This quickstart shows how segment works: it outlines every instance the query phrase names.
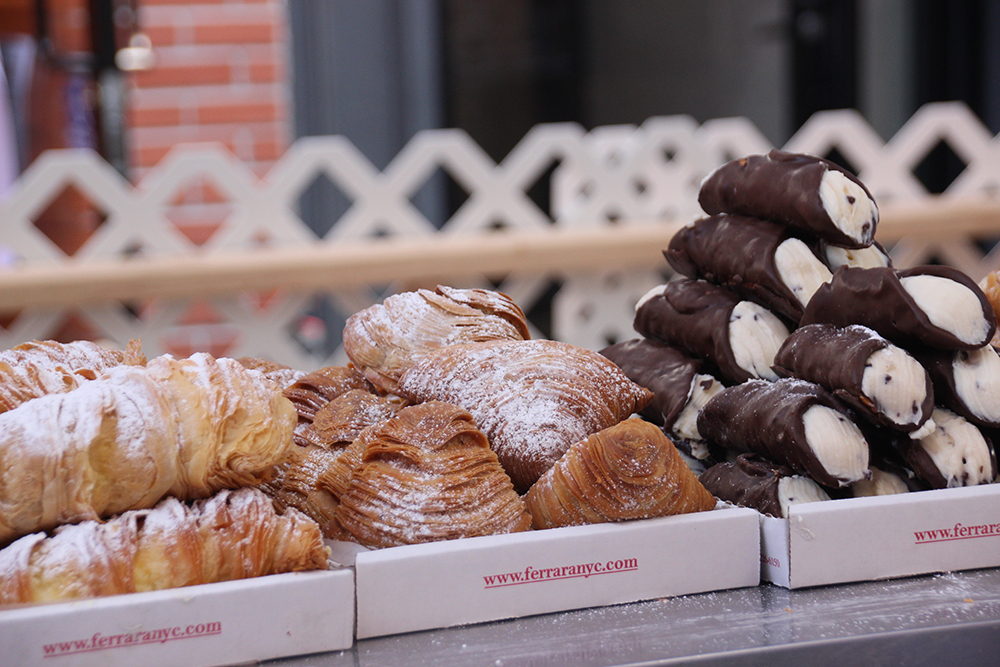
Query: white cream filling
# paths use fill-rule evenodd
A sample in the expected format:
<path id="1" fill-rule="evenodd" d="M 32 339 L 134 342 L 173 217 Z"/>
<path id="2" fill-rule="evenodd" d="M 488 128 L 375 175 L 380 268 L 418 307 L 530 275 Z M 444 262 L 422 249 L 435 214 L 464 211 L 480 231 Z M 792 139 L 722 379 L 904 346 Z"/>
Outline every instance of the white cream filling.
<path id="1" fill-rule="evenodd" d="M 803 416 L 803 422 L 806 440 L 823 469 L 846 484 L 865 478 L 868 474 L 869 448 L 858 426 L 834 409 L 820 405 L 814 405 L 806 410 Z"/>
<path id="2" fill-rule="evenodd" d="M 1000 421 L 1000 356 L 990 344 L 977 350 L 956 353 L 953 365 L 953 373 L 957 394 L 972 414 L 984 420 L 992 422 Z"/>
<path id="3" fill-rule="evenodd" d="M 992 468 L 989 448 L 981 432 L 975 426 L 951 411 L 937 407 L 932 415 L 937 427 L 929 436 L 920 439 L 919 444 L 929 456 L 947 482 L 947 487 L 970 486 L 992 482 Z"/>
<path id="4" fill-rule="evenodd" d="M 924 438 L 934 432 L 937 426 L 933 418 L 933 411 L 932 413 L 932 417 L 925 422 L 920 428 L 907 434 L 910 439 L 917 440 Z"/>
<path id="5" fill-rule="evenodd" d="M 741 301 L 734 308 L 730 316 L 729 327 L 729 337 L 731 346 L 737 365 L 754 377 L 770 380 L 778 380 L 777 376 L 771 368 L 776 352 L 789 334 L 787 327 L 772 313 L 760 305 L 747 301 Z"/>
<path id="6" fill-rule="evenodd" d="M 971 289 L 953 280 L 938 276 L 924 274 L 905 277 L 900 279 L 902 286 L 928 318 L 933 325 L 952 334 L 961 341 L 968 344 L 985 344 L 990 325 L 984 315 L 982 305 L 978 297 Z"/>
<path id="7" fill-rule="evenodd" d="M 871 470 L 872 476 L 870 480 L 860 480 L 852 485 L 854 497 L 864 497 L 890 495 L 909 492 L 909 488 L 899 476 L 872 466 Z"/>
<path id="8" fill-rule="evenodd" d="M 832 277 L 830 270 L 819 260 L 802 240 L 795 238 L 790 238 L 780 244 L 775 251 L 774 261 L 779 276 L 782 281 L 793 293 L 801 305 L 805 306 L 818 288 L 823 284 L 830 281 Z"/>
<path id="9" fill-rule="evenodd" d="M 849 249 L 830 245 L 826 245 L 825 254 L 829 266 L 833 271 L 842 266 L 861 268 L 875 268 L 886 267 L 890 265 L 890 257 L 877 246 L 873 245 L 858 249 Z"/>
<path id="10" fill-rule="evenodd" d="M 833 169 L 828 169 L 822 178 L 819 189 L 819 196 L 824 209 L 836 227 L 855 242 L 866 246 L 872 243 L 878 218 L 878 211 L 874 201 L 870 199 L 863 188 L 840 171 Z"/>
<path id="11" fill-rule="evenodd" d="M 637 311 L 647 302 L 655 297 L 663 295 L 666 287 L 665 283 L 652 288 L 639 299 L 635 306 L 635 310 Z"/>
<path id="12" fill-rule="evenodd" d="M 868 358 L 862 379 L 862 393 L 871 400 L 876 410 L 894 423 L 902 425 L 918 424 L 923 416 L 922 406 L 926 397 L 926 372 L 922 365 L 904 350 L 891 345 L 875 352 Z"/>
<path id="13" fill-rule="evenodd" d="M 708 449 L 703 443 L 704 439 L 697 428 L 697 417 L 706 402 L 725 387 L 711 375 L 703 374 L 696 374 L 692 381 L 688 401 L 674 422 L 672 430 L 681 437 L 691 442 L 692 457 L 702 459 L 708 456 Z"/>
<path id="14" fill-rule="evenodd" d="M 811 502 L 830 500 L 830 496 L 824 491 L 822 487 L 813 480 L 802 476 L 782 477 L 778 483 L 777 493 L 782 517 L 788 518 L 788 508 L 793 505 Z"/>

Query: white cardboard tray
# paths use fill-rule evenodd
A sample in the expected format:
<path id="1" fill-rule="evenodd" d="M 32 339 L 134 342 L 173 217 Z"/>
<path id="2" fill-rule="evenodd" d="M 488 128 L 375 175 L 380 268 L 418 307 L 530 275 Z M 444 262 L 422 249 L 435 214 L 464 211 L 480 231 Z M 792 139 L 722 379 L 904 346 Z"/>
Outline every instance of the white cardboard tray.
<path id="1" fill-rule="evenodd" d="M 397 547 L 356 553 L 357 639 L 709 591 L 758 585 L 759 526 L 756 512 L 739 507 L 649 520 L 561 528 Z M 352 547 L 338 542 L 343 549 L 334 551 L 334 561 L 350 560 Z"/>
<path id="2" fill-rule="evenodd" d="M 43 665 L 47 667 L 172 667 L 207 667 L 349 648 L 353 643 L 354 607 L 353 571 L 346 569 L 317 572 L 288 573 L 250 579 L 60 603 L 30 605 L 0 609 L 0 664 L 4 667 Z"/>
<path id="3" fill-rule="evenodd" d="M 791 506 L 787 520 L 760 515 L 762 579 L 791 589 L 820 585 L 901 577 L 930 573 L 1000 566 L 1000 483 L 979 486 L 918 492 L 876 497 L 833 500 Z"/>

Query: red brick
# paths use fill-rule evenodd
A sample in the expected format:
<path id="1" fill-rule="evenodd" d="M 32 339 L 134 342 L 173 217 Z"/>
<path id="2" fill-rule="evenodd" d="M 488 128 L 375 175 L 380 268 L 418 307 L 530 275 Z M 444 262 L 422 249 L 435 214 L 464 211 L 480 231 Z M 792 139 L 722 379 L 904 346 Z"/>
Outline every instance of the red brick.
<path id="1" fill-rule="evenodd" d="M 275 41 L 278 35 L 274 25 L 267 23 L 250 23 L 248 24 L 234 24 L 194 25 L 193 30 L 193 39 L 195 43 L 208 44 L 232 44 L 269 43 Z"/>
<path id="2" fill-rule="evenodd" d="M 258 142 L 254 142 L 254 155 L 259 160 L 276 160 L 282 156 L 287 147 L 285 142 L 273 141 Z"/>
<path id="3" fill-rule="evenodd" d="M 163 126 L 176 125 L 180 122 L 181 116 L 180 109 L 175 107 L 169 108 L 139 108 L 133 105 L 129 111 L 129 124 L 133 127 Z"/>
<path id="4" fill-rule="evenodd" d="M 249 78 L 251 82 L 258 83 L 266 83 L 277 82 L 283 76 L 284 68 L 275 62 L 260 62 L 258 63 L 251 63 L 249 67 Z"/>
<path id="5" fill-rule="evenodd" d="M 211 106 L 203 106 L 198 109 L 198 120 L 203 123 L 229 123 L 274 121 L 284 117 L 277 104 L 271 103 L 260 104 L 248 103 L 246 104 L 235 104 Z"/>
<path id="6" fill-rule="evenodd" d="M 160 46 L 173 45 L 177 43 L 177 38 L 175 30 L 172 26 L 165 26 L 159 27 L 155 26 L 143 27 L 143 33 L 148 36 L 154 48 Z"/>
<path id="7" fill-rule="evenodd" d="M 222 64 L 218 65 L 208 65 L 157 67 L 147 71 L 137 73 L 135 79 L 136 85 L 143 88 L 189 86 L 216 84 L 225 84 L 231 82 L 231 68 L 227 65 Z"/>
<path id="8" fill-rule="evenodd" d="M 158 164 L 169 151 L 171 147 L 157 146 L 159 147 L 139 148 L 135 148 L 130 151 L 132 155 L 131 163 L 141 167 L 152 167 Z"/>

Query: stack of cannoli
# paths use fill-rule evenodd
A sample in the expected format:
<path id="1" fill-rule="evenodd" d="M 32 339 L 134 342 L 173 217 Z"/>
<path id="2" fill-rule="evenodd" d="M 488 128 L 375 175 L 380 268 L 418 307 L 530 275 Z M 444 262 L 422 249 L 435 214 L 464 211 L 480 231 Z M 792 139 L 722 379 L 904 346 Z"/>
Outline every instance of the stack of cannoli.
<path id="1" fill-rule="evenodd" d="M 676 233 L 664 254 L 678 278 L 652 290 L 637 303 L 634 327 L 641 337 L 602 349 L 629 377 L 655 394 L 643 415 L 681 445 L 706 486 L 721 499 L 782 515 L 791 504 L 847 495 L 869 495 L 989 483 L 998 476 L 991 435 L 1000 425 L 1000 358 L 990 343 L 996 333 L 996 316 L 983 290 L 959 270 L 943 266 L 923 266 L 898 271 L 875 238 L 879 211 L 868 189 L 851 173 L 820 157 L 774 151 L 731 161 L 709 174 L 700 187 L 699 202 L 707 215 Z"/>

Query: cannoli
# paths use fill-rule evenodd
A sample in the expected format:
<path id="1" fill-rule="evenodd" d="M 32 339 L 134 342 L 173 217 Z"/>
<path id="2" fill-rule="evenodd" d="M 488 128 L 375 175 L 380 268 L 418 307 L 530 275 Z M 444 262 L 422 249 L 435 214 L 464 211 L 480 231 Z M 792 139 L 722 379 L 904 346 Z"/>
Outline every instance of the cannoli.
<path id="1" fill-rule="evenodd" d="M 697 414 L 706 401 L 723 388 L 722 383 L 707 370 L 708 364 L 702 360 L 690 357 L 666 343 L 649 339 L 634 339 L 606 347 L 599 352 L 615 363 L 629 379 L 652 392 L 653 400 L 638 414 L 660 427 L 670 436 L 681 451 L 699 460 L 707 458 L 708 452 L 696 423 Z"/>
<path id="2" fill-rule="evenodd" d="M 788 466 L 771 461 L 760 455 L 743 453 L 734 460 L 718 463 L 708 469 L 699 476 L 699 481 L 716 497 L 726 502 L 754 509 L 764 514 L 787 519 L 789 506 L 802 503 L 830 500 L 829 494 L 818 484 L 808 477 L 797 474 Z"/>
<path id="3" fill-rule="evenodd" d="M 832 245 L 821 239 L 817 239 L 812 248 L 815 255 L 833 272 L 842 266 L 847 266 L 857 268 L 869 268 L 888 267 L 892 266 L 891 258 L 886 250 L 879 242 L 875 241 L 868 247 L 855 249 Z"/>
<path id="4" fill-rule="evenodd" d="M 934 431 L 922 438 L 901 442 L 903 458 L 918 478 L 924 481 L 932 488 L 948 488 L 991 483 L 996 477 L 996 459 L 992 442 L 979 428 L 953 412 L 940 407 L 935 409 L 932 418 L 936 425 Z"/>
<path id="5" fill-rule="evenodd" d="M 794 377 L 819 384 L 875 422 L 907 432 L 916 431 L 928 421 L 933 410 L 935 393 L 928 373 L 918 361 L 903 349 L 892 344 L 871 329 L 860 325 L 838 327 L 828 324 L 810 324 L 793 331 L 778 350 L 774 362 L 774 369 L 780 377 Z"/>
<path id="6" fill-rule="evenodd" d="M 878 220 L 878 210 L 872 195 L 856 177 L 832 162 L 815 156 L 771 150 L 767 155 L 754 155 L 731 161 L 719 167 L 702 181 L 698 202 L 708 214 L 730 213 L 769 219 L 810 233 L 842 247 L 857 248 L 869 246 L 873 242 Z"/>
<path id="7" fill-rule="evenodd" d="M 867 269 L 843 267 L 835 272 L 832 280 L 818 289 L 806 308 L 799 325 L 827 323 L 842 327 L 854 324 L 866 325 L 897 345 L 907 348 L 923 345 L 940 349 L 960 349 L 973 350 L 988 344 L 997 328 L 992 309 L 981 289 L 961 271 L 947 266 L 927 265 L 899 271 L 888 267 Z"/>
<path id="8" fill-rule="evenodd" d="M 725 380 L 736 384 L 752 378 L 778 379 L 771 367 L 775 353 L 788 334 L 788 328 L 776 315 L 758 304 L 743 300 L 734 292 L 702 280 L 682 279 L 654 288 L 638 301 L 633 327 L 642 336 L 663 341 L 676 347 L 691 356 L 707 360 L 716 366 Z"/>
<path id="9" fill-rule="evenodd" d="M 788 466 L 797 473 L 809 476 L 818 483 L 830 487 L 842 487 L 868 476 L 869 452 L 868 444 L 848 409 L 831 394 L 818 385 L 797 379 L 786 378 L 771 382 L 752 380 L 724 389 L 706 403 L 698 418 L 698 430 L 712 443 L 737 452 L 756 453 Z"/>
<path id="10" fill-rule="evenodd" d="M 995 428 L 1000 427 L 1000 356 L 990 344 L 974 350 L 939 350 L 927 348 L 913 348 L 912 352 L 927 370 L 933 385 L 936 404 L 950 409 L 976 425 Z"/>
<path id="11" fill-rule="evenodd" d="M 757 302 L 792 322 L 798 322 L 805 305 L 819 286 L 832 278 L 831 272 L 804 241 L 794 236 L 786 226 L 767 220 L 737 215 L 719 215 L 700 219 L 681 229 L 672 238 L 664 255 L 674 271 L 691 278 L 698 278 L 729 288 L 744 298 Z"/>

